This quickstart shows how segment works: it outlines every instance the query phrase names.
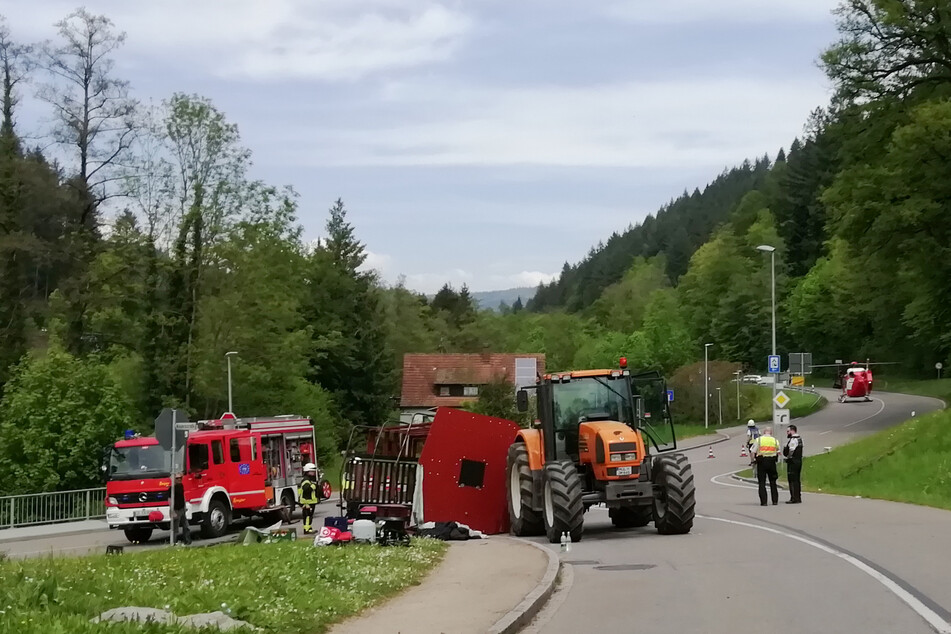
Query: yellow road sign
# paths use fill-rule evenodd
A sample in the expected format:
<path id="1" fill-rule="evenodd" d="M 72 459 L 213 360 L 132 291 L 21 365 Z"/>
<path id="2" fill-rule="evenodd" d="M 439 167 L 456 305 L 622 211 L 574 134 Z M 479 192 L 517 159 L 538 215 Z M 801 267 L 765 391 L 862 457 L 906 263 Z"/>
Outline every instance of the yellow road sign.
<path id="1" fill-rule="evenodd" d="M 789 403 L 791 399 L 783 392 L 779 391 L 776 395 L 773 401 L 779 409 L 783 409 Z"/>
<path id="2" fill-rule="evenodd" d="M 803 386 L 804 384 L 804 376 L 793 376 L 791 382 L 792 386 Z"/>

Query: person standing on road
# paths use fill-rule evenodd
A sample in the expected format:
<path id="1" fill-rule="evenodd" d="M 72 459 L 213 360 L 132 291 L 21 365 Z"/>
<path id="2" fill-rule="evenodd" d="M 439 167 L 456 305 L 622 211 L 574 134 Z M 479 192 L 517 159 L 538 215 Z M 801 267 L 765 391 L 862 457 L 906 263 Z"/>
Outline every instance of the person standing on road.
<path id="1" fill-rule="evenodd" d="M 794 504 L 801 503 L 801 474 L 803 458 L 803 446 L 796 424 L 790 424 L 787 430 L 787 442 L 783 450 L 783 455 L 786 459 L 787 469 L 787 478 L 790 494 L 790 500 L 787 501 L 788 504 Z"/>
<path id="2" fill-rule="evenodd" d="M 192 541 L 190 528 L 186 513 L 186 506 L 185 495 L 182 480 L 182 476 L 180 473 L 173 476 L 174 497 L 173 520 L 172 531 L 175 532 L 180 528 L 182 532 L 180 542 L 184 545 L 190 545 Z"/>
<path id="3" fill-rule="evenodd" d="M 780 446 L 777 440 L 773 437 L 771 428 L 766 427 L 762 435 L 755 439 L 751 448 L 751 454 L 755 459 L 759 495 L 761 506 L 767 506 L 766 480 L 769 480 L 772 503 L 778 505 L 777 464 Z"/>
<path id="4" fill-rule="evenodd" d="M 316 471 L 316 465 L 313 463 L 306 463 L 303 468 L 304 478 L 301 483 L 298 490 L 298 499 L 302 509 L 303 523 L 304 534 L 312 533 L 312 523 L 314 512 L 314 506 L 319 503 L 317 496 Z"/>
<path id="5" fill-rule="evenodd" d="M 753 419 L 749 419 L 747 425 L 747 434 L 745 444 L 749 456 L 750 464 L 753 470 L 755 479 L 756 475 L 757 470 L 752 450 L 753 441 L 761 435 Z"/>

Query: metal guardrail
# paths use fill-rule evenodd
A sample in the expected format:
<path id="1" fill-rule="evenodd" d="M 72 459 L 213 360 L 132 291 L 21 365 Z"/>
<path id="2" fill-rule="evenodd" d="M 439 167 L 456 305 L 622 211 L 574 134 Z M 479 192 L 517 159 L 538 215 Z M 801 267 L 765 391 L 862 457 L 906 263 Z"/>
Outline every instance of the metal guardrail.
<path id="1" fill-rule="evenodd" d="M 105 487 L 87 489 L 0 497 L 0 529 L 96 519 L 105 517 L 105 501 L 106 491 Z"/>

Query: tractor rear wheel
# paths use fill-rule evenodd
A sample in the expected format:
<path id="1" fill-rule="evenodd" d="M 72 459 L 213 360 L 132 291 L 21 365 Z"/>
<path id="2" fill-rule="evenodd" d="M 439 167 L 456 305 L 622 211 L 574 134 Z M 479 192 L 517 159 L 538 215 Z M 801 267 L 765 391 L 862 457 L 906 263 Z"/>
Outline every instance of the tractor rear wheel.
<path id="1" fill-rule="evenodd" d="M 555 461 L 544 465 L 544 510 L 543 515 L 545 531 L 550 543 L 558 543 L 565 532 L 569 533 L 573 542 L 582 540 L 584 506 L 582 497 L 583 487 L 581 478 L 574 464 L 569 461 Z"/>
<path id="2" fill-rule="evenodd" d="M 543 531 L 543 526 L 540 514 L 532 508 L 533 490 L 533 475 L 529 465 L 527 449 L 523 443 L 517 443 L 510 446 L 508 452 L 506 469 L 508 496 L 508 503 L 511 533 L 517 536 L 527 536 L 540 535 Z"/>
<path id="3" fill-rule="evenodd" d="M 687 457 L 681 454 L 655 457 L 652 469 L 655 493 L 653 512 L 655 526 L 659 534 L 686 534 L 691 530 L 695 514 L 695 481 Z"/>
<path id="4" fill-rule="evenodd" d="M 622 507 L 609 509 L 609 515 L 614 526 L 618 528 L 625 528 L 642 527 L 648 525 L 651 521 L 653 517 L 653 509 L 649 506 L 636 506 L 634 507 Z"/>

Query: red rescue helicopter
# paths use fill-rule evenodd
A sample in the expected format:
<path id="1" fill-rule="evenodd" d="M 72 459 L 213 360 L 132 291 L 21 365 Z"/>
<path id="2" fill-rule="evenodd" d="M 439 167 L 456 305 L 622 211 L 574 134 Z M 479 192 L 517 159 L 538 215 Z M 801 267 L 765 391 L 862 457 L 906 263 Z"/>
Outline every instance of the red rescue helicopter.
<path id="1" fill-rule="evenodd" d="M 881 362 L 871 363 L 867 360 L 864 365 L 854 361 L 847 365 L 841 363 L 821 365 L 815 365 L 811 367 L 837 367 L 836 376 L 832 388 L 843 390 L 838 398 L 838 402 L 842 403 L 852 399 L 862 399 L 867 402 L 871 400 L 870 396 L 873 388 L 873 375 L 871 365 L 880 365 L 893 364 L 893 362 Z"/>

